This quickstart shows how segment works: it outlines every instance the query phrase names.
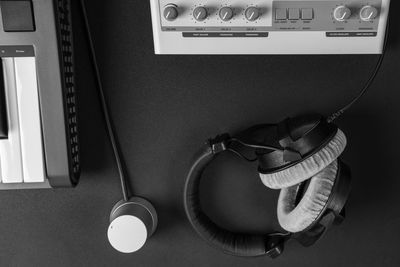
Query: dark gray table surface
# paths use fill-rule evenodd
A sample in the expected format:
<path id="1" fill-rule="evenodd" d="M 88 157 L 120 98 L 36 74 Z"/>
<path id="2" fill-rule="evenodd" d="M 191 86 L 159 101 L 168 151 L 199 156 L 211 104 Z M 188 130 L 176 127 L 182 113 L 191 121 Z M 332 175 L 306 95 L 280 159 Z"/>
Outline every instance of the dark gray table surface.
<path id="1" fill-rule="evenodd" d="M 119 254 L 109 246 L 106 235 L 109 211 L 121 196 L 115 164 L 112 156 L 100 110 L 77 3 L 74 10 L 79 100 L 81 154 L 83 170 L 79 186 L 74 189 L 0 192 L 0 266 L 230 266 L 354 266 L 400 266 L 398 247 L 400 240 L 399 175 L 400 97 L 399 82 L 400 54 L 398 17 L 392 16 L 388 51 L 380 73 L 366 97 L 338 122 L 350 141 L 343 158 L 353 169 L 353 191 L 347 207 L 347 219 L 341 227 L 334 228 L 314 247 L 306 249 L 294 242 L 288 244 L 284 255 L 274 261 L 266 257 L 246 259 L 229 256 L 207 246 L 193 231 L 185 218 L 182 203 L 182 188 L 192 155 L 207 138 L 226 131 L 235 132 L 257 123 L 275 122 L 288 116 L 309 112 L 318 112 L 327 115 L 356 95 L 374 68 L 378 56 L 154 56 L 149 1 L 101 1 L 89 0 L 88 5 L 102 76 L 126 163 L 133 192 L 152 201 L 159 213 L 159 229 L 140 252 L 130 255 Z M 224 156 L 207 173 L 202 188 L 203 206 L 216 223 L 237 231 L 267 232 L 278 228 L 275 215 L 278 192 L 266 189 L 258 178 L 255 166 L 249 165 L 231 156 Z M 400 1 L 392 1 L 392 15 L 400 9 Z"/>

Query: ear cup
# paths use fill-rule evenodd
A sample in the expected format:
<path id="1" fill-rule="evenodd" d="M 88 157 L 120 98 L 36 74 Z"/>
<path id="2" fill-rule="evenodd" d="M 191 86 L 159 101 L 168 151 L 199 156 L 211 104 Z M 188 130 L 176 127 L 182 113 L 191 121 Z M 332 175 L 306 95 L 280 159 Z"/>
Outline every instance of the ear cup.
<path id="1" fill-rule="evenodd" d="M 339 129 L 336 134 L 329 143 L 318 152 L 295 165 L 283 170 L 269 174 L 259 174 L 264 185 L 272 189 L 280 189 L 290 187 L 300 183 L 312 177 L 323 170 L 340 156 L 346 147 L 347 141 L 345 134 Z"/>
<path id="2" fill-rule="evenodd" d="M 300 184 L 287 188 L 282 189 L 279 197 L 277 210 L 278 220 L 282 228 L 292 233 L 301 232 L 310 226 L 320 215 L 327 203 L 332 191 L 338 172 L 338 161 L 336 160 L 312 178 L 306 191 L 300 202 L 296 206 L 296 200 L 298 197 Z"/>

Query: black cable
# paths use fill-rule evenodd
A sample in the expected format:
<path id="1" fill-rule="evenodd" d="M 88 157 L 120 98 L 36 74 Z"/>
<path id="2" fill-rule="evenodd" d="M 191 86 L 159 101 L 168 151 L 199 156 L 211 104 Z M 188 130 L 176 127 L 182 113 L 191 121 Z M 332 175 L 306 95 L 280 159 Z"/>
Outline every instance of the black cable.
<path id="1" fill-rule="evenodd" d="M 388 19 L 385 32 L 385 37 L 384 41 L 381 55 L 380 55 L 376 65 L 372 74 L 367 81 L 363 88 L 356 97 L 352 99 L 349 103 L 339 110 L 328 117 L 327 121 L 330 123 L 332 122 L 341 116 L 357 102 L 362 98 L 371 86 L 375 79 L 381 67 L 385 57 L 387 47 L 389 31 L 389 17 L 388 15 Z"/>
<path id="2" fill-rule="evenodd" d="M 129 199 L 128 191 L 127 187 L 127 183 L 123 166 L 122 157 L 118 145 L 117 139 L 115 135 L 112 121 L 104 92 L 97 60 L 94 47 L 94 44 L 90 28 L 86 6 L 84 0 L 80 0 L 81 4 L 81 8 L 85 24 L 85 27 L 89 45 L 91 57 L 91 62 L 93 66 L 95 73 L 96 83 L 100 100 L 109 138 L 117 166 L 119 174 L 122 192 L 123 198 L 126 201 L 130 200 Z"/>
<path id="3" fill-rule="evenodd" d="M 243 159 L 249 162 L 254 162 L 258 160 L 257 158 L 251 159 L 246 156 L 243 154 L 231 148 L 229 148 L 226 150 L 236 155 L 242 159 Z"/>

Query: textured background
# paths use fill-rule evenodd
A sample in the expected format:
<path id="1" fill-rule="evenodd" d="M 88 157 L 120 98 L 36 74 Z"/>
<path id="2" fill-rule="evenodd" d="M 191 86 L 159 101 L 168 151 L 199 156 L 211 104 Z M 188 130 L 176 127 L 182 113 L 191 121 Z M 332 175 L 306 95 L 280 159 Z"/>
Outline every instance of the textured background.
<path id="1" fill-rule="evenodd" d="M 274 261 L 266 257 L 250 259 L 231 257 L 209 247 L 192 231 L 184 215 L 182 204 L 182 188 L 192 155 L 207 138 L 226 131 L 234 132 L 256 123 L 275 122 L 287 116 L 308 112 L 319 112 L 327 115 L 356 95 L 375 65 L 378 56 L 154 56 L 149 1 L 122 1 L 90 0 L 87 4 L 103 79 L 134 192 L 151 200 L 159 212 L 159 229 L 141 251 L 132 255 L 121 255 L 110 247 L 106 238 L 109 211 L 120 198 L 118 178 L 104 126 L 88 58 L 81 18 L 76 0 L 74 12 L 77 53 L 77 81 L 79 88 L 80 133 L 83 173 L 77 189 L 32 191 L 0 192 L 0 266 L 220 266 L 399 266 L 400 217 L 399 212 L 400 195 L 397 191 L 400 186 L 398 171 L 400 145 L 397 140 L 400 135 L 399 111 L 400 26 L 397 19 L 393 15 L 388 51 L 380 73 L 367 96 L 338 122 L 350 140 L 344 159 L 353 169 L 353 190 L 347 209 L 348 217 L 343 225 L 330 231 L 321 242 L 308 250 L 293 242 L 288 244 L 284 255 Z M 219 158 L 219 165 L 209 169 L 202 187 L 204 207 L 214 220 L 230 229 L 263 233 L 277 228 L 275 213 L 277 193 L 263 187 L 253 167 L 231 156 Z M 392 15 L 400 9 L 400 1 L 392 1 Z"/>

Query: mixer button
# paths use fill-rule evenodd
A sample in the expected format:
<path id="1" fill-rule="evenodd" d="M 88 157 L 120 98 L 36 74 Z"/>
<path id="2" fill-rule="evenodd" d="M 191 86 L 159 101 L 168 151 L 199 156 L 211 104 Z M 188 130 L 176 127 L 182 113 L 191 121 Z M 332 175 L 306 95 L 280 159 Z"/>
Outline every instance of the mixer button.
<path id="1" fill-rule="evenodd" d="M 287 9 L 281 8 L 279 8 L 275 10 L 275 16 L 276 20 L 286 20 L 287 18 Z"/>
<path id="2" fill-rule="evenodd" d="M 300 10 L 295 8 L 290 8 L 289 11 L 289 19 L 292 20 L 299 20 L 300 18 Z"/>
<path id="3" fill-rule="evenodd" d="M 312 8 L 303 8 L 301 11 L 301 19 L 304 20 L 312 20 L 314 17 L 314 12 Z"/>

